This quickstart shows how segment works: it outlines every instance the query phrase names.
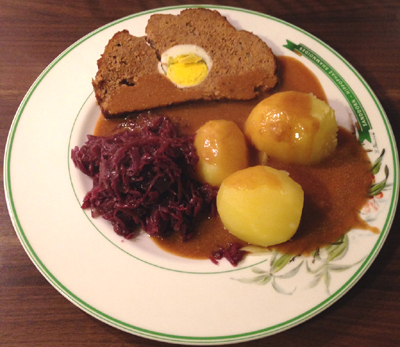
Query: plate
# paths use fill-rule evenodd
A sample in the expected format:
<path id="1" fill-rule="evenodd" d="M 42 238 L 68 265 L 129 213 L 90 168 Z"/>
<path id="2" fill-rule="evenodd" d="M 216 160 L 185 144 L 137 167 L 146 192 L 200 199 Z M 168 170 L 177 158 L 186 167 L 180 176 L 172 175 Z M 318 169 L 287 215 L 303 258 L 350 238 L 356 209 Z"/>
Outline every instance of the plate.
<path id="1" fill-rule="evenodd" d="M 99 113 L 90 83 L 97 70 L 96 63 L 109 39 L 117 30 L 128 29 L 133 35 L 142 36 L 149 16 L 155 13 L 179 13 L 185 6 L 158 9 L 131 15 L 104 26 L 84 37 L 66 50 L 47 67 L 28 91 L 16 114 L 10 130 L 5 153 L 4 177 L 6 197 L 12 222 L 22 245 L 32 261 L 47 280 L 64 296 L 87 313 L 112 326 L 142 337 L 178 344 L 227 344 L 260 338 L 286 330 L 315 316 L 343 296 L 364 274 L 379 252 L 388 234 L 395 212 L 398 196 L 398 157 L 394 137 L 385 112 L 371 89 L 355 69 L 340 55 L 317 38 L 290 24 L 267 15 L 233 7 L 207 6 L 217 10 L 239 29 L 251 31 L 266 41 L 275 54 L 295 57 L 313 71 L 322 84 L 341 125 L 355 127 L 360 141 L 369 152 L 376 180 L 371 197 L 361 213 L 369 224 L 381 230 L 379 234 L 360 230 L 351 230 L 340 243 L 321 250 L 318 256 L 293 258 L 275 253 L 251 255 L 236 268 L 222 260 L 218 266 L 207 260 L 193 260 L 181 258 L 162 251 L 144 235 L 128 242 L 115 234 L 108 223 L 100 219 L 94 219 L 79 207 L 83 197 L 90 186 L 90 180 L 73 167 L 70 157 L 70 149 L 82 144 L 93 129 Z"/>

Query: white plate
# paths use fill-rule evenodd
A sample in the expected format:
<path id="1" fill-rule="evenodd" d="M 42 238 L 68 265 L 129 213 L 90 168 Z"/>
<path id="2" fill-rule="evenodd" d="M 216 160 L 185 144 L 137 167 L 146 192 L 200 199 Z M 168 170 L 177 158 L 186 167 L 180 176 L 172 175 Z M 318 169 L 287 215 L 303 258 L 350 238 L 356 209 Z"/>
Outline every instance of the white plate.
<path id="1" fill-rule="evenodd" d="M 382 230 L 379 234 L 358 230 L 349 232 L 341 245 L 323 250 L 318 259 L 300 257 L 289 263 L 290 257 L 274 254 L 248 256 L 236 269 L 223 260 L 218 266 L 208 261 L 182 259 L 162 251 L 145 236 L 128 242 L 115 234 L 108 222 L 93 218 L 79 207 L 84 194 L 90 187 L 90 181 L 75 169 L 70 159 L 70 149 L 76 145 L 82 145 L 93 128 L 99 113 L 92 90 L 91 81 L 97 71 L 96 63 L 109 39 L 117 30 L 128 29 L 133 35 L 142 36 L 147 22 L 152 13 L 179 13 L 183 6 L 153 10 L 128 16 L 94 31 L 71 46 L 46 68 L 27 93 L 18 110 L 10 130 L 5 153 L 4 180 L 9 211 L 17 234 L 26 252 L 42 274 L 58 291 L 80 308 L 102 321 L 122 330 L 151 339 L 184 344 L 221 344 L 245 341 L 275 334 L 303 322 L 321 312 L 347 292 L 363 275 L 377 255 L 387 236 L 394 216 L 398 195 L 398 159 L 394 137 L 385 113 L 376 97 L 361 76 L 337 53 L 318 39 L 294 26 L 266 15 L 236 8 L 214 6 L 238 28 L 254 32 L 267 42 L 275 54 L 296 57 L 315 73 L 320 80 L 341 124 L 348 126 L 357 121 L 361 125 L 360 137 L 374 162 L 385 151 L 376 179 L 379 183 L 387 178 L 383 191 L 370 200 L 362 214 L 370 224 Z"/>

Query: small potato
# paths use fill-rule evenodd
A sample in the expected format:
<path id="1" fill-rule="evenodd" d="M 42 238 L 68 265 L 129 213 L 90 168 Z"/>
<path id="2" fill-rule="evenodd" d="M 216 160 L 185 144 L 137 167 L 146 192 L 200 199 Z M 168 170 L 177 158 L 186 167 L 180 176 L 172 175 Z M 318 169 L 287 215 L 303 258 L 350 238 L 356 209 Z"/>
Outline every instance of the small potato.
<path id="1" fill-rule="evenodd" d="M 251 112 L 245 124 L 245 133 L 255 147 L 266 155 L 289 163 L 310 164 L 318 163 L 335 151 L 337 143 L 337 125 L 334 110 L 325 102 L 310 94 L 289 91 L 277 93 L 261 101 Z"/>
<path id="2" fill-rule="evenodd" d="M 214 186 L 220 186 L 223 180 L 235 171 L 243 169 L 248 166 L 248 157 L 246 140 L 244 135 L 237 125 L 233 121 L 219 120 L 214 120 L 206 123 L 201 127 L 197 131 L 194 142 L 199 158 L 199 162 L 197 168 L 197 174 L 200 181 L 209 183 Z"/>
<path id="3" fill-rule="evenodd" d="M 267 246 L 278 244 L 289 240 L 297 231 L 301 218 L 304 201 L 304 193 L 300 185 L 290 178 L 287 172 L 260 165 L 235 172 L 224 180 L 217 195 L 217 210 L 226 229 L 240 239 L 254 245 Z"/>

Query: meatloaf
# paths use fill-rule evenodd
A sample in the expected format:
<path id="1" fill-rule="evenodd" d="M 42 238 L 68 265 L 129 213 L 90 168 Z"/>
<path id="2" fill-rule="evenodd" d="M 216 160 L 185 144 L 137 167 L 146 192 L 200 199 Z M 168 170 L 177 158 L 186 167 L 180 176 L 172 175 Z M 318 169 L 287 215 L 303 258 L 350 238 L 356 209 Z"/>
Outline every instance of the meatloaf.
<path id="1" fill-rule="evenodd" d="M 119 117 L 133 112 L 195 100 L 216 100 L 220 99 L 243 100 L 255 98 L 260 92 L 273 88 L 277 82 L 275 57 L 267 44 L 254 34 L 243 30 L 237 30 L 219 12 L 207 9 L 196 8 L 183 10 L 179 15 L 157 14 L 151 16 L 146 27 L 146 36 L 142 37 L 133 36 L 126 30 L 117 33 L 111 38 L 98 62 L 98 71 L 92 82 L 98 103 L 105 117 Z M 168 79 L 158 68 L 161 55 L 171 47 L 183 44 L 195 45 L 204 49 L 212 60 L 212 67 L 204 81 L 192 87 L 180 88 Z"/>

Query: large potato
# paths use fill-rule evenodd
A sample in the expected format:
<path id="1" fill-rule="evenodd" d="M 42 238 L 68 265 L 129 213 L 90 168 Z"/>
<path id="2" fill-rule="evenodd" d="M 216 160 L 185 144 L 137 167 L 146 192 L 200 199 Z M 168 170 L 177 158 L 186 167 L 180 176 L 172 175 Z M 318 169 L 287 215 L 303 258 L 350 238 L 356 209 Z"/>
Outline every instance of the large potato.
<path id="1" fill-rule="evenodd" d="M 337 125 L 334 110 L 323 101 L 310 94 L 295 92 L 281 92 L 273 95 L 260 102 L 252 111 L 245 124 L 245 134 L 256 148 L 267 155 L 289 163 L 312 164 L 319 162 L 331 154 L 335 150 L 337 143 Z"/>
<path id="2" fill-rule="evenodd" d="M 304 200 L 304 194 L 300 185 L 290 178 L 287 172 L 260 165 L 235 172 L 224 180 L 217 195 L 217 210 L 226 229 L 240 239 L 252 244 L 262 246 L 268 246 L 284 242 L 291 238 L 297 230 L 301 218 Z"/>
<path id="3" fill-rule="evenodd" d="M 209 183 L 214 186 L 220 186 L 223 180 L 235 171 L 243 169 L 248 166 L 248 157 L 246 140 L 244 134 L 234 122 L 225 120 L 214 120 L 206 123 L 201 127 L 197 131 L 194 142 L 199 158 L 199 162 L 197 168 L 198 177 L 200 181 Z"/>

